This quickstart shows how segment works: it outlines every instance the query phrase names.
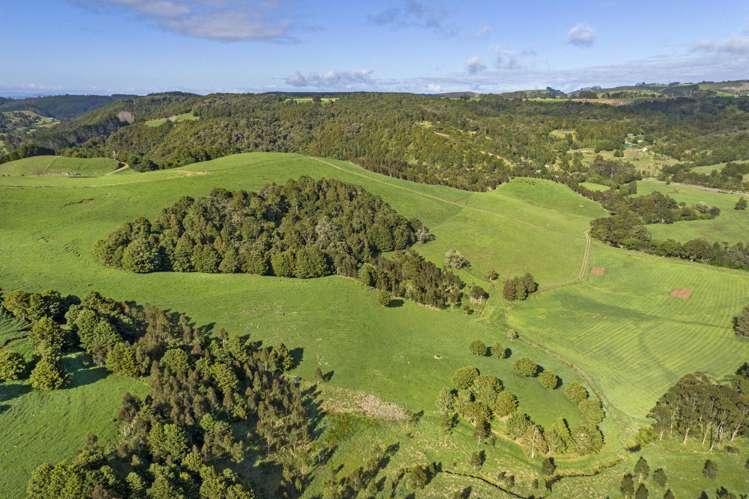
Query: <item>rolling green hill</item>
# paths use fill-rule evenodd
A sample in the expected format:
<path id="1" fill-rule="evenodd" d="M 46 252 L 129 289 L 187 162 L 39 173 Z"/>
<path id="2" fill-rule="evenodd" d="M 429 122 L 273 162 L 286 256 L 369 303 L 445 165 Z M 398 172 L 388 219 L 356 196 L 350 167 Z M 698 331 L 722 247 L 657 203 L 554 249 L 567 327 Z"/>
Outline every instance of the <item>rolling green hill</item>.
<path id="1" fill-rule="evenodd" d="M 577 422 L 581 415 L 559 390 L 548 392 L 537 381 L 512 374 L 512 362 L 526 356 L 559 374 L 565 382 L 585 382 L 604 399 L 608 415 L 602 427 L 607 441 L 600 455 L 557 458 L 560 471 L 571 473 L 603 472 L 594 477 L 562 479 L 553 495 L 566 498 L 572 489 L 598 497 L 618 488 L 618 480 L 637 457 L 622 449 L 657 398 L 683 374 L 699 369 L 719 377 L 728 374 L 749 357 L 749 343 L 735 339 L 729 322 L 749 296 L 749 274 L 620 251 L 591 241 L 586 234 L 591 219 L 606 215 L 601 206 L 549 181 L 518 178 L 491 192 L 472 193 L 439 186 L 424 185 L 375 174 L 347 162 L 276 153 L 252 153 L 157 172 L 72 179 L 61 176 L 0 176 L 0 288 L 53 289 L 81 295 L 94 290 L 118 299 L 134 300 L 189 314 L 198 323 L 302 349 L 302 361 L 295 374 L 313 382 L 316 368 L 333 373 L 322 394 L 330 408 L 326 435 L 339 447 L 330 464 L 351 469 L 365 460 L 375 444 L 401 444 L 391 466 L 439 460 L 446 471 L 424 490 L 427 497 L 444 497 L 469 485 L 483 498 L 500 494 L 493 484 L 499 469 L 516 474 L 518 493 L 530 495 L 541 459 L 532 460 L 515 444 L 499 439 L 494 447 L 482 445 L 488 460 L 479 472 L 468 464 L 468 456 L 479 448 L 468 425 L 461 423 L 451 436 L 441 430 L 436 398 L 456 369 L 470 364 L 499 377 L 520 400 L 520 408 L 546 426 L 561 416 Z M 92 254 L 93 244 L 123 223 L 139 216 L 153 217 L 184 195 L 202 196 L 217 187 L 251 190 L 304 175 L 335 178 L 359 185 L 380 196 L 402 215 L 422 219 L 437 238 L 415 249 L 441 266 L 445 251 L 456 248 L 471 261 L 471 268 L 459 272 L 466 281 L 482 284 L 492 297 L 471 316 L 459 310 L 436 310 L 409 302 L 393 308 L 379 306 L 376 293 L 355 281 L 341 277 L 301 280 L 239 274 L 159 273 L 139 275 L 101 266 Z M 31 470 L 39 463 L 69 457 L 90 429 L 111 441 L 117 404 L 125 390 L 144 390 L 140 384 L 81 365 L 73 388 L 47 394 L 31 391 L 22 383 L 3 386 L 0 435 L 6 444 L 0 457 L 9 466 L 0 477 L 0 489 L 19 496 Z M 485 279 L 491 269 L 503 279 L 531 271 L 542 286 L 538 296 L 512 305 L 502 298 L 501 285 Z M 412 421 L 383 419 L 370 409 L 347 415 L 346 402 L 371 393 L 379 405 L 390 402 L 421 417 Z M 721 460 L 725 486 L 739 491 L 746 448 Z M 513 352 L 511 359 L 477 358 L 467 348 L 475 339 L 506 344 Z M 680 475 L 680 466 L 669 459 L 677 496 L 696 496 L 709 482 Z M 683 452 L 683 459 L 698 470 L 704 457 L 699 451 L 675 451 L 658 444 L 647 449 L 655 463 Z M 319 493 L 327 475 L 320 473 L 309 487 L 309 496 Z M 672 290 L 691 288 L 688 299 L 671 297 Z M 510 326 L 521 332 L 518 341 L 505 338 Z"/>
<path id="2" fill-rule="evenodd" d="M 47 176 L 51 175 L 79 177 L 94 177 L 111 173 L 118 169 L 118 161 L 108 158 L 71 158 L 59 156 L 35 156 L 0 164 L 0 176 Z"/>

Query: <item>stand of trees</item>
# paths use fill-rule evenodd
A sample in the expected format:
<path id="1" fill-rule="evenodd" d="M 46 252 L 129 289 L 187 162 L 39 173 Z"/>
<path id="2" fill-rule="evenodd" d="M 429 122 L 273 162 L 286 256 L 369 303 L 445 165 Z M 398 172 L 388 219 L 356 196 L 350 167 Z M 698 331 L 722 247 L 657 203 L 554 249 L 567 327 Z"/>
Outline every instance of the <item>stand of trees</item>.
<path id="1" fill-rule="evenodd" d="M 744 191 L 749 190 L 749 182 L 743 181 L 743 176 L 749 173 L 749 164 L 729 162 L 724 167 L 714 170 L 708 174 L 703 174 L 692 170 L 696 165 L 692 163 L 681 163 L 663 167 L 659 176 L 660 180 L 700 185 L 713 188 L 739 191 Z"/>
<path id="2" fill-rule="evenodd" d="M 683 377 L 660 398 L 648 415 L 654 420 L 653 428 L 661 439 L 667 437 L 681 439 L 685 444 L 691 438 L 700 442 L 704 446 L 712 450 L 716 447 L 733 441 L 740 436 L 746 435 L 749 422 L 749 364 L 744 363 L 735 373 L 729 383 L 719 383 L 702 373 L 689 374 Z"/>
<path id="3" fill-rule="evenodd" d="M 151 393 L 142 399 L 126 394 L 117 417 L 121 430 L 113 448 L 104 449 L 93 435 L 72 460 L 38 466 L 28 483 L 28 497 L 231 497 L 237 499 L 254 498 L 253 485 L 237 469 L 248 470 L 261 460 L 279 467 L 278 486 L 269 493 L 275 497 L 296 497 L 304 488 L 313 463 L 310 454 L 313 439 L 313 399 L 284 374 L 294 364 L 286 346 L 266 347 L 246 337 L 229 337 L 224 331 L 210 337 L 204 329 L 195 327 L 187 316 L 127 302 L 118 302 L 93 293 L 84 298 L 64 297 L 55 292 L 29 293 L 18 291 L 5 294 L 3 306 L 16 317 L 32 319 L 32 339 L 39 354 L 30 380 L 43 377 L 41 370 L 60 374 L 50 357 L 83 348 L 96 363 L 121 374 L 136 377 L 147 376 Z"/>
<path id="4" fill-rule="evenodd" d="M 441 307 L 460 303 L 465 285 L 456 275 L 445 271 L 411 251 L 403 251 L 419 241 L 425 242 L 434 238 L 419 220 L 406 220 L 381 199 L 366 192 L 362 188 L 331 179 L 315 180 L 303 177 L 280 186 L 272 184 L 258 193 L 215 190 L 207 197 L 196 199 L 185 197 L 167 209 L 153 222 L 143 218 L 124 225 L 96 245 L 95 252 L 102 263 L 134 272 L 152 272 L 159 271 L 247 273 L 302 278 L 312 278 L 334 274 L 356 277 L 369 286 L 425 304 Z M 385 258 L 380 254 L 394 251 L 392 256 Z"/>
<path id="5" fill-rule="evenodd" d="M 461 417 L 473 425 L 475 436 L 481 441 L 492 440 L 492 421 L 502 419 L 505 423 L 503 433 L 509 438 L 516 441 L 526 449 L 531 458 L 541 455 L 555 455 L 573 453 L 583 455 L 597 452 L 603 447 L 604 437 L 598 426 L 605 416 L 599 401 L 588 399 L 588 393 L 581 387 L 585 394 L 577 401 L 584 421 L 571 429 L 564 418 L 560 418 L 548 428 L 534 422 L 529 415 L 518 410 L 518 398 L 506 389 L 501 379 L 493 376 L 482 375 L 477 368 L 469 366 L 459 369 L 453 374 L 451 386 L 443 389 L 438 398 L 437 407 L 442 415 L 443 427 L 450 432 Z M 520 359 L 513 366 L 515 373 L 525 377 L 537 376 L 543 368 L 529 359 Z M 548 379 L 540 381 L 552 391 L 558 386 L 559 378 L 548 370 Z M 474 354 L 486 353 L 486 346 L 479 342 L 474 342 L 470 347 Z"/>

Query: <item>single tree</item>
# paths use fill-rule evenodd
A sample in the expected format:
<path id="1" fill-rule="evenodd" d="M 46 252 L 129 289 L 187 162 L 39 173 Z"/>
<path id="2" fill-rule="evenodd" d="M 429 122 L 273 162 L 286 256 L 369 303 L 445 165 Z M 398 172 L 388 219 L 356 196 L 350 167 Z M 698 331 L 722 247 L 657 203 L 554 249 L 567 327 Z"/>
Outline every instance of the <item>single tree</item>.
<path id="1" fill-rule="evenodd" d="M 712 480 L 716 478 L 718 473 L 718 467 L 716 463 L 709 459 L 705 461 L 703 468 L 703 475 L 707 478 Z"/>
<path id="2" fill-rule="evenodd" d="M 486 356 L 488 353 L 488 349 L 485 343 L 479 340 L 474 340 L 470 345 L 470 351 L 473 355 L 478 356 Z"/>
<path id="3" fill-rule="evenodd" d="M 747 207 L 747 202 L 745 198 L 741 197 L 737 202 L 735 205 L 735 210 L 745 210 Z"/>
<path id="4" fill-rule="evenodd" d="M 640 456 L 634 467 L 634 473 L 638 476 L 639 480 L 645 480 L 648 478 L 650 471 L 649 465 L 644 457 Z"/>
<path id="5" fill-rule="evenodd" d="M 634 494 L 635 490 L 635 483 L 632 474 L 626 473 L 622 478 L 620 486 L 620 492 L 626 497 L 630 497 Z"/>
<path id="6" fill-rule="evenodd" d="M 648 499 L 649 493 L 647 488 L 644 483 L 640 483 L 635 494 L 635 499 Z"/>
<path id="7" fill-rule="evenodd" d="M 665 472 L 662 468 L 659 468 L 654 471 L 653 476 L 653 480 L 661 487 L 665 487 L 665 486 L 667 482 L 667 476 Z"/>

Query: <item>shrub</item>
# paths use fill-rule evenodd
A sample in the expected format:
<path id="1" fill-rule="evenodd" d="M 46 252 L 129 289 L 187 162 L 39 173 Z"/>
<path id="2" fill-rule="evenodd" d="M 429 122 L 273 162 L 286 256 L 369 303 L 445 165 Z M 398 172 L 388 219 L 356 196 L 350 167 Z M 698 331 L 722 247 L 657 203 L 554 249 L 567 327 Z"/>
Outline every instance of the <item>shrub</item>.
<path id="1" fill-rule="evenodd" d="M 380 290 L 378 294 L 378 299 L 379 303 L 385 307 L 389 307 L 392 301 L 392 298 L 390 293 L 384 290 Z"/>
<path id="2" fill-rule="evenodd" d="M 508 433 L 512 438 L 517 439 L 524 435 L 531 424 L 531 420 L 527 414 L 515 411 L 510 416 L 507 422 L 507 429 Z"/>
<path id="3" fill-rule="evenodd" d="M 472 387 L 472 391 L 478 401 L 488 406 L 493 405 L 499 393 L 504 389 L 502 381 L 498 377 L 492 376 L 480 375 L 475 379 Z"/>
<path id="4" fill-rule="evenodd" d="M 162 263 L 161 253 L 156 242 L 149 239 L 139 238 L 129 243 L 122 253 L 122 267 L 126 270 L 138 273 L 145 273 L 154 272 L 161 269 Z"/>
<path id="5" fill-rule="evenodd" d="M 30 375 L 30 383 L 34 389 L 49 391 L 61 388 L 67 383 L 68 379 L 62 367 L 62 363 L 60 359 L 55 357 L 43 357 L 37 363 Z"/>
<path id="6" fill-rule="evenodd" d="M 746 306 L 742 312 L 739 316 L 734 317 L 733 322 L 734 331 L 738 336 L 749 337 L 749 306 Z"/>
<path id="7" fill-rule="evenodd" d="M 644 457 L 640 456 L 634 467 L 634 473 L 638 476 L 640 480 L 645 480 L 648 478 L 650 471 L 649 465 Z"/>
<path id="8" fill-rule="evenodd" d="M 507 338 L 511 340 L 515 340 L 519 339 L 520 335 L 519 334 L 516 330 L 511 330 L 513 329 L 509 330 L 508 330 L 506 334 Z"/>
<path id="9" fill-rule="evenodd" d="M 717 477 L 718 471 L 718 467 L 716 463 L 708 459 L 705 462 L 703 468 L 703 475 L 707 478 L 713 480 Z"/>
<path id="10" fill-rule="evenodd" d="M 556 469 L 556 465 L 552 457 L 548 457 L 544 459 L 541 469 L 544 476 L 548 476 L 553 475 Z"/>
<path id="11" fill-rule="evenodd" d="M 445 265 L 447 268 L 456 270 L 469 267 L 470 263 L 467 258 L 462 255 L 459 251 L 455 250 L 449 250 L 445 255 Z"/>
<path id="12" fill-rule="evenodd" d="M 574 382 L 573 383 L 567 384 L 564 389 L 564 393 L 567 398 L 572 401 L 578 404 L 589 397 L 588 392 L 580 383 Z"/>
<path id="13" fill-rule="evenodd" d="M 48 355 L 56 355 L 61 353 L 64 346 L 66 338 L 65 331 L 54 321 L 49 317 L 43 317 L 33 323 L 31 334 L 32 341 L 37 352 L 43 356 Z"/>
<path id="14" fill-rule="evenodd" d="M 555 389 L 559 386 L 560 380 L 556 374 L 551 371 L 543 371 L 538 377 L 541 384 L 546 388 L 551 390 Z"/>
<path id="15" fill-rule="evenodd" d="M 514 301 L 525 300 L 530 294 L 535 293 L 538 289 L 538 284 L 530 273 L 528 273 L 521 277 L 516 277 L 506 280 L 503 289 L 503 295 L 506 300 Z"/>
<path id="16" fill-rule="evenodd" d="M 27 366 L 23 356 L 18 352 L 6 350 L 0 350 L 0 382 L 5 381 L 17 380 L 22 378 L 26 372 Z"/>
<path id="17" fill-rule="evenodd" d="M 499 343 L 495 343 L 491 348 L 491 354 L 495 357 L 499 359 L 503 359 L 510 356 L 510 350 L 504 347 Z"/>
<path id="18" fill-rule="evenodd" d="M 747 202 L 745 198 L 741 197 L 737 202 L 735 206 L 735 210 L 745 210 L 747 207 Z"/>
<path id="19" fill-rule="evenodd" d="M 456 394 L 455 390 L 448 388 L 443 388 L 440 393 L 438 397 L 437 403 L 437 407 L 441 414 L 446 414 L 451 413 L 455 410 L 455 406 Z"/>
<path id="20" fill-rule="evenodd" d="M 640 483 L 636 491 L 635 495 L 635 499 L 648 499 L 649 495 L 648 489 L 644 483 Z"/>
<path id="21" fill-rule="evenodd" d="M 486 344 L 479 340 L 474 340 L 470 345 L 470 351 L 473 355 L 478 356 L 487 356 L 488 350 Z"/>
<path id="22" fill-rule="evenodd" d="M 123 341 L 116 344 L 109 352 L 106 358 L 106 367 L 112 372 L 123 375 L 133 377 L 137 377 L 145 373 L 141 369 L 138 362 L 133 348 Z"/>
<path id="23" fill-rule="evenodd" d="M 484 451 L 480 450 L 474 452 L 471 454 L 470 463 L 474 468 L 480 468 L 484 463 L 485 459 L 485 455 Z"/>
<path id="24" fill-rule="evenodd" d="M 470 388 L 474 381 L 481 374 L 477 368 L 469 366 L 456 370 L 452 378 L 452 382 L 455 387 L 459 389 L 466 389 Z"/>
<path id="25" fill-rule="evenodd" d="M 490 270 L 487 275 L 487 279 L 491 281 L 494 281 L 499 279 L 499 274 L 495 271 L 497 270 Z"/>
<path id="26" fill-rule="evenodd" d="M 505 390 L 498 394 L 492 407 L 494 414 L 499 417 L 505 417 L 513 413 L 518 408 L 518 402 L 516 396 Z"/>
<path id="27" fill-rule="evenodd" d="M 540 367 L 534 362 L 527 358 L 522 358 L 513 363 L 513 371 L 517 374 L 521 376 L 528 377 L 535 377 L 539 373 Z"/>
<path id="28" fill-rule="evenodd" d="M 580 424 L 572 432 L 572 436 L 576 450 L 581 454 L 588 454 L 593 452 L 597 452 L 603 447 L 603 435 L 596 425 L 588 424 Z"/>
<path id="29" fill-rule="evenodd" d="M 591 423 L 597 424 L 604 420 L 605 414 L 599 400 L 595 399 L 587 399 L 580 402 L 578 406 L 585 420 Z"/>
<path id="30" fill-rule="evenodd" d="M 665 486 L 667 482 L 667 476 L 665 472 L 662 468 L 659 468 L 654 471 L 653 476 L 653 480 L 661 487 L 665 487 Z"/>

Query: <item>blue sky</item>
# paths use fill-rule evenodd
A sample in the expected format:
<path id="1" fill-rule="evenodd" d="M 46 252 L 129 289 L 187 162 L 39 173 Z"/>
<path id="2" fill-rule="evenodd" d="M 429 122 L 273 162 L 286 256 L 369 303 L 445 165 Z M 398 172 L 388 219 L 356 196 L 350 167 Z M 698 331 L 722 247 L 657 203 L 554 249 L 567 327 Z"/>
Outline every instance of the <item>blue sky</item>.
<path id="1" fill-rule="evenodd" d="M 642 81 L 693 81 L 749 78 L 749 3 L 745 0 L 698 1 L 694 0 L 625 1 L 541 0 L 514 1 L 444 0 L 306 1 L 298 0 L 3 0 L 0 4 L 0 48 L 0 95 L 25 95 L 59 93 L 145 93 L 166 90 L 182 90 L 195 92 L 293 90 L 301 91 L 364 90 L 434 92 L 465 90 L 488 92 L 551 86 L 567 90 L 593 85 L 633 84 Z"/>

